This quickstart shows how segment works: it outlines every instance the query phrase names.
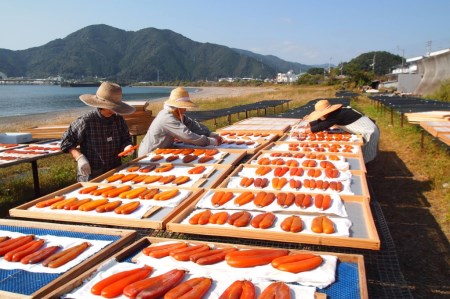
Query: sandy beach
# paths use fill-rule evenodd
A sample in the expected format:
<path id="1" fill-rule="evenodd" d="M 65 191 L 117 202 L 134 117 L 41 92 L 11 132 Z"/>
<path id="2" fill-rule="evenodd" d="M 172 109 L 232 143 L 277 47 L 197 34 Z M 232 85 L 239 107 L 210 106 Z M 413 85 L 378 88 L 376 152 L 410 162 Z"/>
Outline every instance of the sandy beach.
<path id="1" fill-rule="evenodd" d="M 81 115 L 92 109 L 92 107 L 87 106 L 81 108 L 49 113 L 45 113 L 21 116 L 0 117 L 0 132 L 26 132 L 26 129 L 38 126 L 48 126 L 65 124 L 69 123 Z M 199 87 L 197 92 L 191 93 L 191 97 L 195 102 L 195 99 L 212 99 L 224 97 L 234 97 L 243 96 L 251 94 L 268 92 L 276 90 L 275 88 L 271 87 Z M 162 98 L 153 100 L 152 103 L 160 103 L 166 100 L 166 98 Z"/>

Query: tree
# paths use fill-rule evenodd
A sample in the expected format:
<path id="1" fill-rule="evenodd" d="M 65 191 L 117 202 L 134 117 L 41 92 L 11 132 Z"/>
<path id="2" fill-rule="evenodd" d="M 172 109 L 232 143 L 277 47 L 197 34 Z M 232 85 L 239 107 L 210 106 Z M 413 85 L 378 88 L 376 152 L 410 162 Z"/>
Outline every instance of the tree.
<path id="1" fill-rule="evenodd" d="M 317 68 L 312 68 L 308 69 L 307 74 L 314 75 L 323 75 L 325 70 L 323 69 L 325 68 L 319 68 L 315 67 Z"/>

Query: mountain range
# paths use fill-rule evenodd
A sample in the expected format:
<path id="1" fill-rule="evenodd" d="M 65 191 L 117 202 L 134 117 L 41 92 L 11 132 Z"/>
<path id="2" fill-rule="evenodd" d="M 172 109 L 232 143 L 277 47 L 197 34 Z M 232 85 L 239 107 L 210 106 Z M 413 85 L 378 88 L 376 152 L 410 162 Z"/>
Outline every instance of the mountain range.
<path id="1" fill-rule="evenodd" d="M 54 40 L 42 46 L 16 51 L 5 49 L 0 49 L 0 71 L 10 77 L 46 78 L 58 75 L 66 79 L 98 78 L 126 82 L 187 80 L 185 81 L 208 80 L 216 80 L 222 77 L 229 77 L 274 78 L 278 72 L 285 72 L 292 70 L 296 73 L 303 72 L 314 66 L 286 61 L 272 55 L 261 55 L 249 51 L 231 48 L 217 44 L 196 42 L 173 31 L 148 28 L 137 31 L 127 31 L 106 25 L 92 25 L 72 33 L 64 38 Z"/>

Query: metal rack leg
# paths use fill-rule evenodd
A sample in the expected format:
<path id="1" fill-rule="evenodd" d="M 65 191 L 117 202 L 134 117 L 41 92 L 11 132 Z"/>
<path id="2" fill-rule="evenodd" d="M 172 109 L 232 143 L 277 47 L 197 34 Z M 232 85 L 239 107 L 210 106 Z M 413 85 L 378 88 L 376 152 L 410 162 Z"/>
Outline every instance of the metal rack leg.
<path id="1" fill-rule="evenodd" d="M 39 181 L 38 170 L 37 161 L 35 160 L 30 162 L 32 167 L 32 171 L 34 187 L 35 194 L 36 198 L 40 197 L 40 185 Z"/>

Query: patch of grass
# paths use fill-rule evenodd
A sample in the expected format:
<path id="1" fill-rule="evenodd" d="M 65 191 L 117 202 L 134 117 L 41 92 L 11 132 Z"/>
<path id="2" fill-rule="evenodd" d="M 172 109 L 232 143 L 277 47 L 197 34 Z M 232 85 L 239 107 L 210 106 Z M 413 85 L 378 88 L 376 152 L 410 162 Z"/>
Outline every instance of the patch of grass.
<path id="1" fill-rule="evenodd" d="M 380 151 L 389 152 L 394 152 L 412 174 L 414 180 L 420 183 L 430 185 L 430 189 L 421 191 L 423 197 L 426 202 L 425 206 L 429 206 L 430 211 L 436 219 L 445 235 L 449 240 L 450 234 L 450 158 L 448 146 L 438 140 L 425 132 L 424 147 L 422 148 L 420 144 L 422 132 L 420 126 L 415 124 L 410 124 L 405 118 L 402 128 L 399 114 L 395 114 L 393 124 L 391 124 L 390 112 L 385 112 L 381 109 L 378 111 L 367 97 L 361 96 L 351 103 L 353 107 L 363 112 L 367 115 L 376 120 L 381 132 L 380 143 Z"/>

